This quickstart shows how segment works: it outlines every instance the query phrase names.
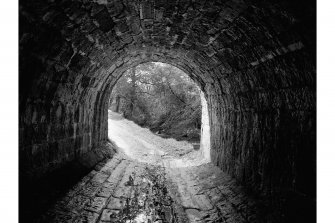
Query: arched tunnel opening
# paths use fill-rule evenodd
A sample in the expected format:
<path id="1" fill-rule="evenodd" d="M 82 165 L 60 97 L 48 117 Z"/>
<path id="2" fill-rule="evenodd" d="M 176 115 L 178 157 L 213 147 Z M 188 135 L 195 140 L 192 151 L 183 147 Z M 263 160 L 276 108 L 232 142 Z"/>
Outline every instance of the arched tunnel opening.
<path id="1" fill-rule="evenodd" d="M 108 136 L 110 141 L 129 156 L 140 162 L 145 162 L 149 163 L 161 161 L 162 158 L 179 158 L 185 155 L 196 157 L 197 159 L 190 163 L 174 160 L 173 166 L 182 165 L 199 165 L 210 161 L 210 139 L 209 122 L 207 101 L 203 93 L 195 82 L 188 75 L 178 68 L 168 64 L 162 63 L 152 62 L 150 63 L 144 63 L 131 68 L 124 72 L 113 87 L 111 95 L 109 98 L 108 119 Z"/>
<path id="2" fill-rule="evenodd" d="M 306 1 L 303 5 L 296 1 L 277 1 L 229 0 L 225 1 L 185 0 L 166 1 L 162 0 L 138 1 L 117 0 L 113 1 L 34 1 L 27 0 L 19 2 L 19 171 L 20 219 L 24 222 L 97 222 L 112 221 L 112 216 L 124 213 L 120 207 L 129 206 L 128 199 L 120 206 L 119 194 L 133 193 L 123 189 L 139 185 L 156 192 L 170 205 L 160 205 L 158 218 L 165 222 L 315 222 L 316 208 L 316 70 L 315 1 Z M 108 100 L 114 85 L 126 70 L 147 62 L 161 62 L 175 66 L 187 73 L 198 85 L 207 101 L 208 127 L 210 142 L 204 155 L 211 162 L 195 167 L 174 169 L 170 166 L 155 171 L 122 157 L 115 145 L 108 141 Z M 142 185 L 132 173 L 133 168 L 148 174 L 147 183 Z M 164 178 L 163 184 L 149 184 L 158 178 Z"/>

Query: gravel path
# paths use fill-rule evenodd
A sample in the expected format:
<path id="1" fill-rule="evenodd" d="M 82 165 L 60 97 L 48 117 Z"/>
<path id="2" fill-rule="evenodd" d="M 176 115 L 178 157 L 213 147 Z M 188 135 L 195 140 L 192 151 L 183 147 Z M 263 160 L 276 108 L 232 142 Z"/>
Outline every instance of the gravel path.
<path id="1" fill-rule="evenodd" d="M 123 118 L 120 114 L 109 111 L 109 118 L 108 123 L 110 139 L 128 156 L 140 162 L 142 162 L 159 165 L 164 165 L 173 168 L 191 166 L 197 166 L 209 162 L 202 158 L 200 150 L 194 150 L 193 145 L 185 141 L 178 141 L 174 139 L 165 139 L 156 135 L 146 128 L 142 128 L 133 122 Z"/>

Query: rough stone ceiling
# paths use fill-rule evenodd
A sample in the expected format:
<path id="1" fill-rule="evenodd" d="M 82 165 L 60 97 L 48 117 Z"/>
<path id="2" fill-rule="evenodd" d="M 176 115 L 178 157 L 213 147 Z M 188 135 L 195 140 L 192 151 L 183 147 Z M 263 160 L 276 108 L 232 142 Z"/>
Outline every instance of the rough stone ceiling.
<path id="1" fill-rule="evenodd" d="M 25 1 L 21 10 L 23 23 L 31 23 L 35 26 L 20 25 L 20 46 L 31 54 L 36 55 L 50 66 L 54 67 L 55 74 L 46 76 L 43 85 L 48 81 L 58 82 L 62 81 L 74 84 L 81 83 L 82 87 L 91 87 L 99 89 L 99 85 L 105 82 L 110 74 L 116 76 L 124 70 L 135 64 L 145 61 L 156 61 L 167 62 L 182 68 L 192 75 L 194 74 L 201 83 L 213 83 L 216 78 L 236 72 L 245 72 L 252 67 L 267 63 L 274 58 L 290 52 L 303 49 L 306 43 L 302 43 L 298 35 L 292 32 L 292 27 L 300 22 L 294 16 L 282 11 L 277 5 L 266 4 L 267 10 L 260 9 L 246 1 L 234 1 L 80 1 L 51 1 L 47 4 L 43 1 Z M 223 87 L 224 91 L 233 90 L 226 81 Z M 240 84 L 248 89 L 248 84 L 240 77 Z M 27 49 L 26 45 L 34 47 Z M 278 81 L 271 82 L 276 85 Z"/>
<path id="2" fill-rule="evenodd" d="M 254 188 L 268 192 L 282 185 L 313 193 L 309 186 L 314 178 L 303 173 L 316 170 L 311 164 L 315 159 L 315 28 L 315 3 L 307 0 L 303 5 L 296 1 L 211 0 L 139 1 L 90 1 L 86 0 L 60 1 L 25 0 L 20 2 L 19 56 L 20 99 L 20 169 L 46 172 L 86 153 L 107 139 L 107 99 L 113 86 L 124 71 L 143 62 L 156 61 L 172 64 L 183 70 L 196 81 L 204 92 L 208 103 L 211 131 L 211 156 L 213 163 L 243 182 L 251 182 Z"/>

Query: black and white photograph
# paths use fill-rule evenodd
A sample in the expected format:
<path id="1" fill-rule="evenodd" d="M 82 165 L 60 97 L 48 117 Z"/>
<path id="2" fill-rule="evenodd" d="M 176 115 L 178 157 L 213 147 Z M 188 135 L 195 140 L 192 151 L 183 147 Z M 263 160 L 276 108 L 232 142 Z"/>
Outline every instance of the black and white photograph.
<path id="1" fill-rule="evenodd" d="M 327 192 L 326 188 L 335 188 L 335 182 L 325 183 L 325 188 L 319 187 L 319 176 L 334 181 L 335 171 L 331 167 L 334 152 L 317 161 L 319 149 L 331 150 L 335 146 L 324 142 L 322 146 L 317 145 L 323 138 L 334 139 L 334 130 L 326 129 L 327 135 L 319 132 L 319 114 L 326 123 L 333 122 L 334 88 L 317 86 L 317 82 L 329 82 L 335 80 L 331 70 L 324 72 L 317 70 L 317 2 L 313 0 L 48 0 L 20 0 L 13 3 L 12 10 L 3 16 L 1 36 L 4 46 L 1 61 L 10 68 L 2 73 L 1 82 L 4 89 L 1 97 L 14 96 L 3 103 L 1 118 L 8 121 L 2 125 L 1 135 L 10 142 L 2 146 L 1 177 L 3 181 L 0 198 L 9 199 L 11 203 L 4 200 L 2 210 L 6 216 L 0 222 L 42 223 L 301 223 L 332 222 L 331 218 L 319 220 L 319 212 L 329 212 L 334 205 L 319 203 L 319 197 L 334 198 L 334 192 Z M 329 107 L 327 119 L 317 105 L 319 100 Z M 335 30 L 333 22 L 329 20 L 322 23 L 328 29 Z M 319 97 L 319 91 L 327 90 L 329 98 Z M 7 36 L 7 26 L 12 26 L 15 35 Z M 333 67 L 331 52 L 324 61 Z M 329 166 L 316 174 L 320 164 Z M 13 77 L 14 86 L 9 86 L 9 76 Z M 12 65 L 4 61 L 13 57 Z M 7 46 L 12 38 L 13 48 Z M 13 51 L 14 57 L 5 54 Z M 6 16 L 13 13 L 13 20 Z M 334 12 L 329 8 L 325 14 Z M 15 122 L 10 121 L 11 112 Z M 11 7 L 4 6 L 5 11 Z"/>

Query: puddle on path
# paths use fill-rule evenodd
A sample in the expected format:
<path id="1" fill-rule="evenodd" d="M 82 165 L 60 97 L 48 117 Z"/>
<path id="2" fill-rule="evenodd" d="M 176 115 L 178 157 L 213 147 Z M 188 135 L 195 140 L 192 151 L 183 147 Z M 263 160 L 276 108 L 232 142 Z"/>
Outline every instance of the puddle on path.
<path id="1" fill-rule="evenodd" d="M 176 206 L 167 189 L 167 181 L 164 168 L 159 166 L 146 166 L 143 173 L 139 176 L 130 175 L 128 181 L 125 183 L 124 187 L 130 187 L 131 193 L 131 197 L 120 197 L 121 208 L 112 212 L 110 218 L 112 222 L 140 223 L 144 222 L 147 223 L 155 222 L 160 223 L 173 223 L 180 222 L 175 211 Z"/>

